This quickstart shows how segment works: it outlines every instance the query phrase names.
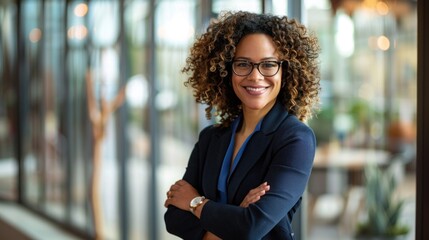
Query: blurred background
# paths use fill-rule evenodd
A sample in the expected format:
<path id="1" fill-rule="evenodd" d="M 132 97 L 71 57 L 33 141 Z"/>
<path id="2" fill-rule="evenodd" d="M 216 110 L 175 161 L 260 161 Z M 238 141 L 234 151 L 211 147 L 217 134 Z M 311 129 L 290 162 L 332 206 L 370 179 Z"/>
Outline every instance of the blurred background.
<path id="1" fill-rule="evenodd" d="M 21 209 L 62 230 L 57 239 L 67 236 L 83 239 L 94 239 L 95 229 L 91 201 L 92 171 L 98 167 L 100 184 L 96 191 L 98 195 L 103 239 L 177 239 L 166 232 L 163 220 L 165 193 L 171 184 L 183 175 L 189 155 L 195 143 L 199 130 L 211 123 L 205 119 L 204 107 L 195 103 L 191 90 L 183 86 L 187 76 L 180 73 L 195 37 L 204 32 L 210 20 L 224 10 L 242 10 L 288 16 L 299 20 L 318 36 L 322 50 L 320 58 L 322 91 L 320 111 L 308 124 L 314 129 L 318 142 L 315 163 L 303 205 L 293 222 L 299 239 L 350 239 L 357 233 L 362 222 L 368 221 L 370 191 L 367 179 L 369 166 L 391 173 L 396 184 L 390 186 L 388 200 L 401 202 L 397 222 L 408 227 L 403 239 L 414 239 L 416 164 L 417 58 L 417 0 L 119 0 L 1 0 L 0 8 L 0 221 L 22 223 L 27 219 Z M 116 111 L 109 112 L 101 102 L 114 103 L 123 88 L 126 96 Z M 105 117 L 101 124 L 90 120 L 90 111 Z M 104 137 L 95 139 L 92 131 L 101 126 Z M 91 76 L 92 95 L 88 94 L 87 75 Z M 37 227 L 30 224 L 21 224 L 22 231 Z M 96 148 L 101 152 L 97 162 L 93 155 Z M 29 238 L 44 238 L 36 235 Z"/>

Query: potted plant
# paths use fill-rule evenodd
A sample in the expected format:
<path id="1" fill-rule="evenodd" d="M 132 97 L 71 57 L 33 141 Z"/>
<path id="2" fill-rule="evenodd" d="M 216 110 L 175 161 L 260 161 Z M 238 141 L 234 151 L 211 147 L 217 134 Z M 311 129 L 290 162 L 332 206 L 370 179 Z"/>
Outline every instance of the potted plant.
<path id="1" fill-rule="evenodd" d="M 365 170 L 365 174 L 366 180 L 365 187 L 365 207 L 367 215 L 364 221 L 358 223 L 356 235 L 356 239 L 403 239 L 409 231 L 409 227 L 403 224 L 399 221 L 404 202 L 403 200 L 395 198 L 394 193 L 397 186 L 397 182 L 392 173 L 388 168 L 383 170 L 375 166 L 370 165 Z"/>

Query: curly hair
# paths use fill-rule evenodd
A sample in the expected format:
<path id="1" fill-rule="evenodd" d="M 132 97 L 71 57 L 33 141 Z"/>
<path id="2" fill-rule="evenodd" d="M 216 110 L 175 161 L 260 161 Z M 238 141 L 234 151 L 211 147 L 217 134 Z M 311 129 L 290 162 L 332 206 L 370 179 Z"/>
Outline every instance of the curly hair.
<path id="1" fill-rule="evenodd" d="M 308 31 L 306 27 L 293 19 L 265 14 L 258 14 L 241 11 L 237 12 L 223 12 L 218 18 L 213 20 L 208 27 L 206 32 L 199 37 L 193 45 L 182 72 L 189 74 L 189 78 L 185 81 L 185 86 L 193 88 L 194 96 L 198 103 L 207 104 L 206 117 L 211 120 L 213 109 L 215 115 L 220 117 L 220 125 L 227 127 L 241 112 L 241 102 L 235 94 L 231 85 L 232 68 L 231 63 L 234 57 L 238 43 L 246 35 L 254 33 L 266 34 L 272 37 L 273 42 L 281 60 L 286 62 L 282 67 L 282 86 L 277 99 L 288 111 L 302 121 L 308 120 L 313 114 L 314 107 L 319 103 L 320 81 L 319 63 L 318 59 L 320 48 L 316 37 Z"/>

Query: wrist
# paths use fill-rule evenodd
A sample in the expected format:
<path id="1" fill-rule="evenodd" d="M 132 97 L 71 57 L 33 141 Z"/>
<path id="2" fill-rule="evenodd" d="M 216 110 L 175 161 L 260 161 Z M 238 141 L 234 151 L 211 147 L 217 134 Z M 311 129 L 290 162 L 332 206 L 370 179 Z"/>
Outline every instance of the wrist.
<path id="1" fill-rule="evenodd" d="M 193 213 L 195 216 L 195 212 L 199 206 L 200 207 L 203 204 L 206 199 L 204 196 L 198 196 L 194 198 L 190 201 L 189 208 L 192 214 Z"/>

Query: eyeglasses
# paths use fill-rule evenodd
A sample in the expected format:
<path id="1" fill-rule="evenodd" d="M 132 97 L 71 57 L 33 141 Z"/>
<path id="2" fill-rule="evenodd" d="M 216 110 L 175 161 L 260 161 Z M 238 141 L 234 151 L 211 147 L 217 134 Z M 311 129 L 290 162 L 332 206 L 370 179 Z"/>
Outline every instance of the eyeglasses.
<path id="1" fill-rule="evenodd" d="M 261 75 L 265 77 L 271 77 L 277 74 L 283 62 L 284 61 L 265 61 L 258 63 L 254 63 L 249 61 L 243 60 L 234 60 L 232 64 L 232 69 L 235 74 L 239 76 L 248 76 L 253 70 L 255 65 Z"/>

